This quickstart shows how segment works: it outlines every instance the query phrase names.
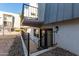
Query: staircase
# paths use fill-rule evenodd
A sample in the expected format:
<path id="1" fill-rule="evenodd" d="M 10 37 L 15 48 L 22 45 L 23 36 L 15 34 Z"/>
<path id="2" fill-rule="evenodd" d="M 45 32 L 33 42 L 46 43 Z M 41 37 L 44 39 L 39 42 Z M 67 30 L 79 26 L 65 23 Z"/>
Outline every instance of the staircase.
<path id="1" fill-rule="evenodd" d="M 37 47 L 39 46 L 36 44 L 31 40 L 30 41 L 30 53 L 33 53 L 38 51 Z"/>

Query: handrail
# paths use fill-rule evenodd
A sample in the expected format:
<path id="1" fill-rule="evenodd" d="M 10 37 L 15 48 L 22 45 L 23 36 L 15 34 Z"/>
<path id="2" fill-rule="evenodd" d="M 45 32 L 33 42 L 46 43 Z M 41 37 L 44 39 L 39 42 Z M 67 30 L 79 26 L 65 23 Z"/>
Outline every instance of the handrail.
<path id="1" fill-rule="evenodd" d="M 30 39 L 31 40 L 36 44 L 37 44 L 34 40 Z"/>
<path id="2" fill-rule="evenodd" d="M 29 6 L 35 8 L 39 9 L 37 7 L 29 5 L 24 3 L 24 5 Z"/>
<path id="3" fill-rule="evenodd" d="M 37 49 L 39 48 L 38 43 L 39 45 L 39 38 L 34 38 L 29 35 L 31 34 L 26 35 L 28 34 L 24 31 L 22 31 L 22 35 L 24 42 L 25 43 L 27 47 L 26 47 L 28 51 L 28 56 L 29 56 L 31 52 L 30 49 L 30 40 L 35 44 Z M 37 40 L 37 41 L 36 42 L 36 40 Z M 27 41 L 27 42 L 26 43 L 26 41 Z"/>
<path id="4" fill-rule="evenodd" d="M 21 35 L 25 44 L 28 51 L 27 52 L 29 53 L 27 53 L 29 57 L 30 53 L 29 55 L 30 50 L 29 47 L 30 39 L 29 34 L 28 32 L 26 36 L 26 33 L 23 31 L 21 31 Z"/>
<path id="5" fill-rule="evenodd" d="M 41 39 L 37 38 L 34 37 L 33 39 L 30 35 L 30 39 L 36 44 L 38 44 L 38 41 Z M 37 41 L 36 42 L 36 40 L 37 40 Z"/>
<path id="6" fill-rule="evenodd" d="M 23 49 L 24 55 L 27 56 L 28 56 L 28 51 L 25 44 L 22 36 L 20 36 L 21 38 Z"/>

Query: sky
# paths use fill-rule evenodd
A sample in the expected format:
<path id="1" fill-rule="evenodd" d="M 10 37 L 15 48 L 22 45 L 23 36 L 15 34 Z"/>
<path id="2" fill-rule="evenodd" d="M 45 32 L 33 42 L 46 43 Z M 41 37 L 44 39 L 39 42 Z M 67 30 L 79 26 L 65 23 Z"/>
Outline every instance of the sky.
<path id="1" fill-rule="evenodd" d="M 13 13 L 20 14 L 22 10 L 22 3 L 0 3 L 0 11 L 10 12 Z"/>

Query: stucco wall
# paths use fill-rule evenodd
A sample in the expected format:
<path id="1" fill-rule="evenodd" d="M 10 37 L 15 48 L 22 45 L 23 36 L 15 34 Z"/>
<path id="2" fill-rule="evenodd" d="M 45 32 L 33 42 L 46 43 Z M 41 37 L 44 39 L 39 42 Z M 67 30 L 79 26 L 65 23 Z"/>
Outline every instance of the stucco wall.
<path id="1" fill-rule="evenodd" d="M 20 28 L 20 18 L 19 14 L 12 13 L 1 11 L 0 12 L 0 25 L 3 25 L 3 14 L 6 14 L 14 16 L 14 28 Z"/>
<path id="2" fill-rule="evenodd" d="M 74 20 L 62 22 L 53 24 L 49 26 L 50 25 L 42 27 L 44 28 L 44 27 L 48 28 L 48 27 L 52 28 L 57 25 L 59 26 L 59 30 L 57 34 L 56 32 L 55 39 L 55 43 L 56 41 L 58 46 L 67 50 L 71 51 L 71 52 L 76 54 L 79 55 L 79 18 L 78 20 Z"/>
<path id="3" fill-rule="evenodd" d="M 0 14 L 0 25 L 3 25 L 3 16 L 4 15 Z"/>
<path id="4" fill-rule="evenodd" d="M 19 15 L 12 15 L 15 17 L 14 24 L 15 29 L 16 28 L 20 28 L 20 19 Z"/>
<path id="5" fill-rule="evenodd" d="M 79 55 L 79 20 L 78 22 L 74 22 L 69 24 L 66 23 L 66 24 L 63 23 L 60 27 L 59 25 L 59 30 L 57 34 L 56 35 L 56 42 L 58 43 L 58 47 L 59 46 L 72 52 Z"/>
<path id="6" fill-rule="evenodd" d="M 27 32 L 30 33 L 30 37 L 37 45 L 38 43 L 39 38 L 35 36 L 34 35 L 34 29 L 38 29 L 39 31 L 39 28 L 33 27 L 29 27 L 28 29 L 27 27 Z"/>

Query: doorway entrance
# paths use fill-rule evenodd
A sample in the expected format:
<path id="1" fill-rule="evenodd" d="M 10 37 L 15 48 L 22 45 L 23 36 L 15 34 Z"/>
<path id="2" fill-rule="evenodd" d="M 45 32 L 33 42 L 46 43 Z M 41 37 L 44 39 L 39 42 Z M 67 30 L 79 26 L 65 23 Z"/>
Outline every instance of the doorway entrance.
<path id="1" fill-rule="evenodd" d="M 40 47 L 45 48 L 47 48 L 53 46 L 53 29 L 41 29 L 40 32 Z"/>

